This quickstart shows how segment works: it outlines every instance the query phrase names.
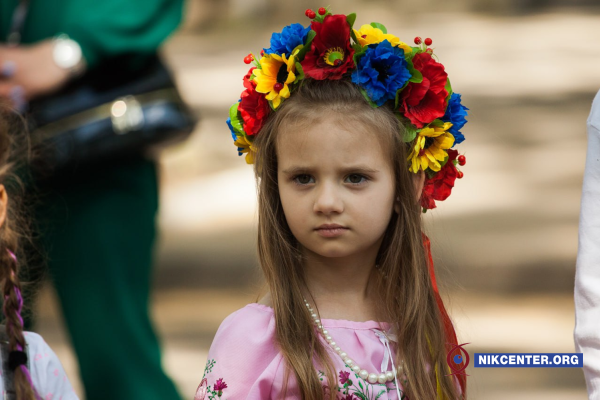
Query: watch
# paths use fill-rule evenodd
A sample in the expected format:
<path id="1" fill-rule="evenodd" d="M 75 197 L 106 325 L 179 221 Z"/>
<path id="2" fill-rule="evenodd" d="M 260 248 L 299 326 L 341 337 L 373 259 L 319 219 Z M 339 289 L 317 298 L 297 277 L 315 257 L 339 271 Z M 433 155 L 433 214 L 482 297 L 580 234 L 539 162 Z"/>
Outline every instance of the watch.
<path id="1" fill-rule="evenodd" d="M 67 70 L 72 74 L 77 74 L 81 72 L 85 69 L 85 63 L 82 54 L 81 46 L 75 41 L 71 39 L 66 35 L 60 35 L 54 39 L 53 54 L 53 60 L 56 65 L 61 68 Z"/>

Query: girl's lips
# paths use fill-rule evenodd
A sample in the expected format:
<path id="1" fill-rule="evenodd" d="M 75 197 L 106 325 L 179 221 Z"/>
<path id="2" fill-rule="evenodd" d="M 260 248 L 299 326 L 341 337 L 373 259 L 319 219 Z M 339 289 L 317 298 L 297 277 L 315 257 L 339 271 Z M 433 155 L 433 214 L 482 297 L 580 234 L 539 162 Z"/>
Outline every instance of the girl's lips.
<path id="1" fill-rule="evenodd" d="M 336 237 L 342 235 L 346 230 L 347 232 L 348 228 L 340 227 L 333 227 L 329 228 L 320 228 L 316 229 L 316 232 L 320 235 L 324 237 Z"/>

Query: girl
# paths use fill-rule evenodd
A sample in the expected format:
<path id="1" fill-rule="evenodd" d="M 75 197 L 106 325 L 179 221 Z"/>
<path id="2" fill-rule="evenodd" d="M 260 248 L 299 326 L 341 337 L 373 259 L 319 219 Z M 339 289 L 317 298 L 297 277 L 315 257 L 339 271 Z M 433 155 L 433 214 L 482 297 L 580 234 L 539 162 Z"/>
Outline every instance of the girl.
<path id="1" fill-rule="evenodd" d="M 259 199 L 258 256 L 269 290 L 261 300 L 231 314 L 220 326 L 209 352 L 208 361 L 195 399 L 449 399 L 466 398 L 465 376 L 453 375 L 447 360 L 457 337 L 437 291 L 427 239 L 422 233 L 420 205 L 425 211 L 448 196 L 465 158 L 450 147 L 463 140 L 459 130 L 465 122 L 466 109 L 460 103 L 460 95 L 453 94 L 443 66 L 432 58 L 431 39 L 415 38 L 415 47 L 408 46 L 376 23 L 353 30 L 354 15 L 333 15 L 327 8 L 305 12 L 312 21 L 308 28 L 294 23 L 271 37 L 271 45 L 245 77 L 241 100 L 232 106 L 228 123 L 240 154 L 246 153 L 246 161 L 255 165 Z M 251 54 L 244 61 L 253 62 Z"/>
<path id="2" fill-rule="evenodd" d="M 20 260 L 23 260 L 20 240 L 25 236 L 24 230 L 26 225 L 16 209 L 21 202 L 12 190 L 19 186 L 10 171 L 14 164 L 11 152 L 16 146 L 15 136 L 8 135 L 8 122 L 0 116 L 0 280 L 3 296 L 4 325 L 0 325 L 0 357 L 2 361 L 0 392 L 3 399 L 18 400 L 32 400 L 49 399 L 78 400 L 60 362 L 55 354 L 39 335 L 29 332 L 23 332 L 23 320 L 21 316 L 23 299 L 19 275 Z"/>

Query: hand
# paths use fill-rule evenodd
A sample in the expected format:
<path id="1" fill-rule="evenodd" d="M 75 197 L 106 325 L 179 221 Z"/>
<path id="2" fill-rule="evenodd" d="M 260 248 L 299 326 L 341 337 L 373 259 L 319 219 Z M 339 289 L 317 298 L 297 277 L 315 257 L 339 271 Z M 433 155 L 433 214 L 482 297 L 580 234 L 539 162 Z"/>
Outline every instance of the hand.
<path id="1" fill-rule="evenodd" d="M 32 45 L 25 45 L 14 47 L 0 46 L 0 100 L 8 101 L 18 108 L 16 101 L 28 101 L 42 95 L 56 91 L 68 81 L 70 76 L 69 71 L 56 65 L 53 59 L 53 51 L 54 45 L 51 38 Z"/>

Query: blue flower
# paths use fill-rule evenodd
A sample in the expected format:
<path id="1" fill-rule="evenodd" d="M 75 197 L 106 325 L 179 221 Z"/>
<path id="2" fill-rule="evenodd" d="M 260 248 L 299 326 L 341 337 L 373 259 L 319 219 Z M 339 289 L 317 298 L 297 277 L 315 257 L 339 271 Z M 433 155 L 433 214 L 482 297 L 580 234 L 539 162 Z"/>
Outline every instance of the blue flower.
<path id="1" fill-rule="evenodd" d="M 467 121 L 465 118 L 469 109 L 461 104 L 461 95 L 457 93 L 452 93 L 450 100 L 449 100 L 445 115 L 441 119 L 445 122 L 450 122 L 454 125 L 448 131 L 454 136 L 455 140 L 454 145 L 458 144 L 464 141 L 464 135 L 460 131 Z"/>
<path id="2" fill-rule="evenodd" d="M 231 132 L 232 137 L 234 141 L 237 140 L 237 136 L 233 127 L 231 123 L 231 119 L 229 116 L 226 121 L 227 124 Z"/>
<path id="3" fill-rule="evenodd" d="M 388 40 L 383 40 L 381 43 L 369 45 L 365 53 L 360 60 L 356 69 L 352 75 L 352 82 L 358 85 L 365 90 L 370 99 L 378 106 L 382 105 L 388 100 L 394 99 L 397 91 L 403 87 L 411 77 L 407 62 L 404 57 L 404 50 L 399 47 L 393 47 Z"/>
<path id="4" fill-rule="evenodd" d="M 309 26 L 305 28 L 300 23 L 296 23 L 284 27 L 281 33 L 273 33 L 270 41 L 271 47 L 268 49 L 264 49 L 266 54 L 272 54 L 274 53 L 281 56 L 284 53 L 289 55 L 299 45 L 303 45 L 306 37 L 311 28 Z"/>

